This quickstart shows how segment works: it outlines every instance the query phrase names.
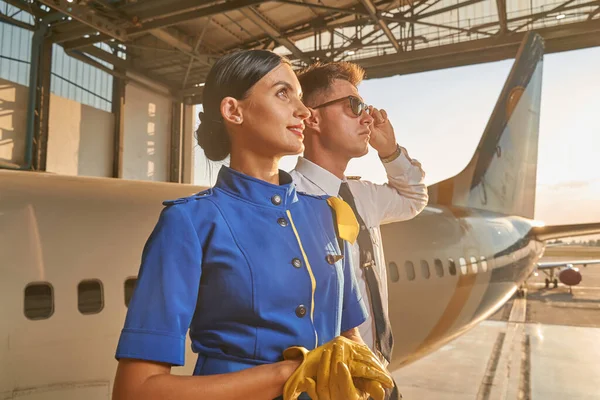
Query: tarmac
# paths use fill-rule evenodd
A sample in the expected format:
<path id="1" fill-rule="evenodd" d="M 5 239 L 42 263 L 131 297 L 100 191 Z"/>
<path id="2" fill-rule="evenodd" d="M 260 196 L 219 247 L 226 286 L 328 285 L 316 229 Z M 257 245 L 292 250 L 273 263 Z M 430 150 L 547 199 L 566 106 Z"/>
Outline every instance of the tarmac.
<path id="1" fill-rule="evenodd" d="M 580 285 L 573 287 L 573 293 L 569 294 L 569 289 L 561 284 L 556 288 L 545 289 L 544 274 L 529 278 L 525 297 L 515 297 L 491 317 L 464 335 L 428 356 L 395 372 L 394 377 L 405 400 L 600 400 L 600 265 L 579 268 L 583 278 Z M 590 252 L 548 248 L 542 261 L 550 261 L 592 258 L 600 259 L 600 248 Z"/>

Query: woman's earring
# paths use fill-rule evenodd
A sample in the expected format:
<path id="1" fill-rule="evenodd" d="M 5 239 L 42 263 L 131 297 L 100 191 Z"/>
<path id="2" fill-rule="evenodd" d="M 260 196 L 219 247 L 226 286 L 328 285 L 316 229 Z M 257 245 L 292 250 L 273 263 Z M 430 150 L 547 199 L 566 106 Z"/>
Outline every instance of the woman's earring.
<path id="1" fill-rule="evenodd" d="M 235 119 L 236 122 L 240 122 L 241 118 L 238 116 L 236 116 Z"/>

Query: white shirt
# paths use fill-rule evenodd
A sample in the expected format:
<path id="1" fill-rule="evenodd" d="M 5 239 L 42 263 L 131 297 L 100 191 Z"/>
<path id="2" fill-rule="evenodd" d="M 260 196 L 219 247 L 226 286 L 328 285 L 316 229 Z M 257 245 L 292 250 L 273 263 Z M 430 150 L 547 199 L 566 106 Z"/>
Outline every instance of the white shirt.
<path id="1" fill-rule="evenodd" d="M 375 272 L 378 278 L 384 311 L 388 314 L 388 292 L 386 266 L 382 244 L 380 228 L 381 224 L 396 222 L 411 219 L 423 210 L 428 201 L 427 187 L 424 183 L 424 173 L 418 161 L 410 159 L 404 148 L 396 160 L 383 164 L 386 170 L 388 178 L 388 183 L 383 185 L 375 184 L 369 181 L 350 179 L 341 180 L 333 174 L 314 163 L 300 156 L 296 166 L 290 173 L 294 180 L 298 191 L 318 195 L 338 196 L 341 183 L 346 180 L 355 200 L 356 208 L 370 232 L 374 250 Z M 359 264 L 360 257 L 358 241 L 352 245 L 351 258 L 360 289 L 370 314 L 365 322 L 359 326 L 360 334 L 367 345 L 375 352 L 375 327 L 372 316 L 371 304 L 364 274 Z"/>

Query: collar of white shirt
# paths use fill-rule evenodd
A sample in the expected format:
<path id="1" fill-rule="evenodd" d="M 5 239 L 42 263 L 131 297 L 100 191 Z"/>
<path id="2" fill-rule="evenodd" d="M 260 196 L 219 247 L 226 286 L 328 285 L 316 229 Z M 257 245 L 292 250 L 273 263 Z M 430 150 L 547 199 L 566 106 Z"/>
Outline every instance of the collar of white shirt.
<path id="1" fill-rule="evenodd" d="M 330 172 L 309 160 L 299 156 L 295 169 L 299 173 L 323 190 L 328 196 L 338 196 L 341 184 L 347 179 L 341 180 Z"/>

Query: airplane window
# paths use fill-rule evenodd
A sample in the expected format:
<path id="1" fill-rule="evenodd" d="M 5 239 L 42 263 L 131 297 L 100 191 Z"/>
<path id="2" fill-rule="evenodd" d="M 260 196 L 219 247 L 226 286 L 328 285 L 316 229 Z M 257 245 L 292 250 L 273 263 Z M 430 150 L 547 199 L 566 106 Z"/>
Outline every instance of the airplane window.
<path id="1" fill-rule="evenodd" d="M 126 280 L 124 284 L 125 302 L 126 307 L 128 307 L 130 301 L 137 282 L 137 278 L 130 278 Z"/>
<path id="2" fill-rule="evenodd" d="M 468 271 L 467 268 L 467 264 L 465 258 L 461 257 L 459 260 L 461 272 L 462 275 L 467 275 Z"/>
<path id="3" fill-rule="evenodd" d="M 453 259 L 449 258 L 449 271 L 450 275 L 455 276 L 457 272 L 456 267 L 455 261 Z"/>
<path id="4" fill-rule="evenodd" d="M 407 278 L 409 281 L 413 281 L 414 280 L 416 276 L 415 272 L 414 265 L 411 261 L 406 261 L 405 264 L 405 269 L 407 277 Z"/>
<path id="5" fill-rule="evenodd" d="M 485 257 L 483 256 L 480 257 L 482 270 L 484 272 L 488 271 L 487 270 L 487 261 Z"/>
<path id="6" fill-rule="evenodd" d="M 85 315 L 96 314 L 102 311 L 104 307 L 103 288 L 102 283 L 98 280 L 84 280 L 79 283 L 78 288 L 78 308 L 81 313 Z"/>
<path id="7" fill-rule="evenodd" d="M 430 271 L 428 262 L 424 260 L 421 260 L 421 269 L 422 275 L 425 279 L 429 279 L 430 277 Z"/>
<path id="8" fill-rule="evenodd" d="M 27 318 L 31 320 L 40 320 L 47 319 L 54 313 L 54 307 L 53 288 L 49 283 L 44 282 L 42 283 L 33 283 L 26 286 L 24 293 L 24 313 Z"/>
<path id="9" fill-rule="evenodd" d="M 478 268 L 477 261 L 476 257 L 471 256 L 470 259 L 470 261 L 473 273 L 477 273 L 478 272 Z"/>
<path id="10" fill-rule="evenodd" d="M 438 277 L 443 277 L 444 275 L 444 271 L 442 261 L 438 259 L 435 259 L 434 262 L 436 273 Z"/>
<path id="11" fill-rule="evenodd" d="M 392 282 L 398 282 L 399 280 L 399 271 L 396 263 L 394 262 L 390 262 L 389 265 L 389 275 Z"/>

